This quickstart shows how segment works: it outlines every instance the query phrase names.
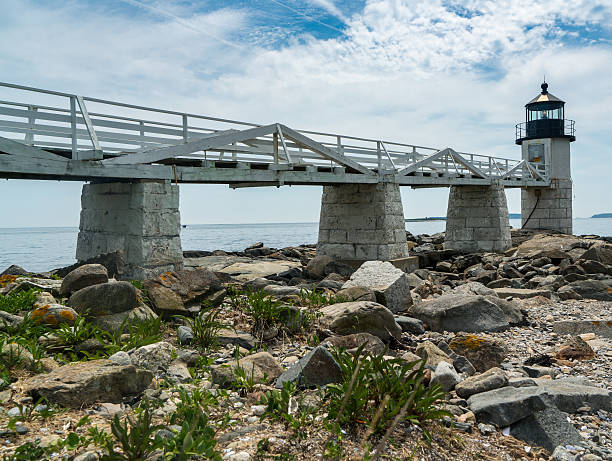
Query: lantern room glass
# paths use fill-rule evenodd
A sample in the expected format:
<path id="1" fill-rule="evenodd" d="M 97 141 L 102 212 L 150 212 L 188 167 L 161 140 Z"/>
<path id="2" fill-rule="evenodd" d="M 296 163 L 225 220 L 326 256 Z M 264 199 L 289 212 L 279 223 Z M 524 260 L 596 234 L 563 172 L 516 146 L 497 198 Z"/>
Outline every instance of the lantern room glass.
<path id="1" fill-rule="evenodd" d="M 558 108 L 550 109 L 541 108 L 535 109 L 531 109 L 527 110 L 527 121 L 543 120 L 550 119 L 563 120 L 563 107 Z"/>

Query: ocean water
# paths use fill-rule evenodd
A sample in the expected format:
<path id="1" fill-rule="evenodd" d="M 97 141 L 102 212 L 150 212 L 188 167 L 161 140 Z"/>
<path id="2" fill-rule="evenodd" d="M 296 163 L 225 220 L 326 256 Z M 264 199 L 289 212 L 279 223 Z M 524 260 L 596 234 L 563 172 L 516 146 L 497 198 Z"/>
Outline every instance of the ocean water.
<path id="1" fill-rule="evenodd" d="M 316 243 L 318 234 L 318 223 L 271 223 L 267 224 L 223 224 L 189 225 L 181 230 L 182 245 L 184 250 L 210 250 L 221 249 L 231 251 L 240 251 L 253 243 L 261 241 L 267 246 L 278 248 L 295 245 Z M 48 227 L 44 228 L 0 228 L 0 272 L 13 263 L 32 271 L 46 271 L 74 263 L 78 228 L 74 227 Z M 573 221 L 574 234 L 579 235 L 592 234 L 604 236 L 612 236 L 612 218 L 578 218 Z M 445 230 L 445 221 L 406 222 L 406 229 L 414 234 L 433 234 Z M 510 219 L 510 225 L 516 228 L 520 227 L 520 219 Z"/>

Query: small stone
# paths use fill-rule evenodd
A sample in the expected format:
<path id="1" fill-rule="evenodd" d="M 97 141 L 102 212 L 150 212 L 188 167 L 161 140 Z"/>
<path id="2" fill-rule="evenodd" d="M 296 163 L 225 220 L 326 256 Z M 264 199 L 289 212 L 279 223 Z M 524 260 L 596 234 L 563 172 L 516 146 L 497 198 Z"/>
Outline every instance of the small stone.
<path id="1" fill-rule="evenodd" d="M 251 413 L 255 416 L 259 416 L 263 415 L 266 409 L 266 406 L 264 405 L 254 405 L 252 406 L 251 407 Z"/>
<path id="2" fill-rule="evenodd" d="M 177 334 L 178 340 L 181 345 L 187 345 L 191 344 L 194 338 L 193 329 L 192 331 L 191 327 L 182 325 L 183 326 L 179 326 L 177 330 Z"/>
<path id="3" fill-rule="evenodd" d="M 434 374 L 431 380 L 431 386 L 436 384 L 441 387 L 443 391 L 448 392 L 455 388 L 455 387 L 461 380 L 458 374 L 452 366 L 448 362 L 442 361 L 438 363 L 435 369 Z"/>
<path id="4" fill-rule="evenodd" d="M 127 352 L 123 351 L 119 351 L 109 357 L 109 360 L 114 363 L 120 365 L 131 365 L 132 361 L 129 354 Z"/>
<path id="5" fill-rule="evenodd" d="M 490 424 L 480 423 L 477 427 L 482 435 L 488 435 L 492 434 L 496 432 L 496 427 Z"/>

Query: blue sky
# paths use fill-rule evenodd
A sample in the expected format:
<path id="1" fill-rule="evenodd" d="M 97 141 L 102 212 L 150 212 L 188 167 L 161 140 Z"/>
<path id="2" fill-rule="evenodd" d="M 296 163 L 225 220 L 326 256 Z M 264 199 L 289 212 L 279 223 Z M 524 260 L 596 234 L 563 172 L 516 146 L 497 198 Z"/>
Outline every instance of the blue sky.
<path id="1" fill-rule="evenodd" d="M 552 93 L 567 101 L 566 116 L 576 120 L 578 140 L 572 144 L 575 217 L 612 210 L 607 191 L 612 164 L 612 84 L 612 5 L 609 1 L 565 0 L 442 1 L 394 0 L 272 0 L 184 1 L 162 0 L 44 0 L 3 0 L 3 14 L 0 19 L 0 80 L 121 101 L 262 123 L 280 122 L 295 128 L 344 133 L 436 147 L 450 146 L 460 151 L 519 158 L 521 149 L 514 145 L 514 124 L 522 121 L 524 104 L 537 94 L 544 73 Z M 183 223 L 215 223 L 317 221 L 321 187 L 264 188 L 233 191 L 224 186 L 201 185 L 181 187 L 181 210 Z M 0 227 L 78 225 L 80 183 L 0 181 L 0 193 L 5 198 Z M 414 190 L 403 188 L 405 217 L 445 215 L 448 189 Z M 508 191 L 510 212 L 520 212 L 519 191 Z M 12 96 L 0 91 L 0 99 Z"/>

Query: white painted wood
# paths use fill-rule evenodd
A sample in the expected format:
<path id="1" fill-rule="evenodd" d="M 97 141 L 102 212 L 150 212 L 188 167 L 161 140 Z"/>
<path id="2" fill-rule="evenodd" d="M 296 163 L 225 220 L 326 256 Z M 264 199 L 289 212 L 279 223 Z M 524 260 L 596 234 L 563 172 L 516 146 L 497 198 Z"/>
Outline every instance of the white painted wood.
<path id="1" fill-rule="evenodd" d="M 100 158 L 102 157 L 100 145 L 95 130 L 91 121 L 86 107 L 82 96 L 76 96 L 77 101 L 83 118 L 91 139 L 93 148 L 96 151 L 100 151 Z"/>

